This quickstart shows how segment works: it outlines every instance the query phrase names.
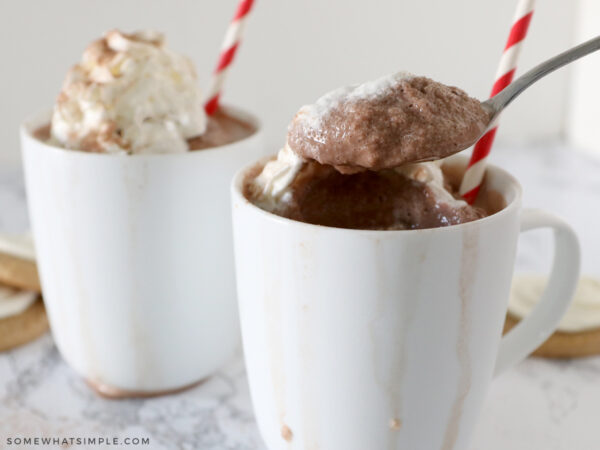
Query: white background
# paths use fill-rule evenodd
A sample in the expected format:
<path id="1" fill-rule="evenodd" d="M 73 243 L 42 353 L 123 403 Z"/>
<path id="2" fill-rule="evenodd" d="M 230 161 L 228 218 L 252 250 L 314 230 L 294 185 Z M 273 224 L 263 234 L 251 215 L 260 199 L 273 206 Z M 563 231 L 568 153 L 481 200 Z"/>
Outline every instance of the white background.
<path id="1" fill-rule="evenodd" d="M 462 87 L 475 97 L 487 98 L 517 0 L 425 0 L 408 2 L 401 0 L 256 0 L 255 9 L 237 59 L 226 84 L 225 101 L 250 108 L 261 116 L 267 128 L 268 146 L 275 152 L 284 139 L 286 124 L 301 105 L 338 86 L 368 80 L 393 71 L 406 70 Z M 68 68 L 79 59 L 85 45 L 108 29 L 117 27 L 127 31 L 144 28 L 153 28 L 165 31 L 170 47 L 191 56 L 197 65 L 202 85 L 207 85 L 225 29 L 235 9 L 236 0 L 0 0 L 0 164 L 9 165 L 19 163 L 18 124 L 28 114 L 52 104 Z M 566 118 L 566 97 L 568 93 L 568 70 L 564 70 L 539 83 L 515 103 L 504 117 L 499 138 L 505 140 L 551 140 L 563 135 Z M 521 71 L 572 45 L 577 1 L 557 0 L 539 0 L 520 64 Z"/>

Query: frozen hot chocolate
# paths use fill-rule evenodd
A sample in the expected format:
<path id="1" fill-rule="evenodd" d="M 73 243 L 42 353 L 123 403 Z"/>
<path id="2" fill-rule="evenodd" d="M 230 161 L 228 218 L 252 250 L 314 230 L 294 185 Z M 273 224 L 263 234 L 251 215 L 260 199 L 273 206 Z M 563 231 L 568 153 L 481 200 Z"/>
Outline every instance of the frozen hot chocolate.
<path id="1" fill-rule="evenodd" d="M 207 118 L 207 126 L 205 132 L 201 135 L 188 139 L 187 143 L 190 150 L 200 150 L 217 147 L 241 140 L 251 135 L 256 131 L 253 126 L 220 110 Z"/>
<path id="2" fill-rule="evenodd" d="M 253 127 L 220 111 L 208 119 L 203 108 L 203 103 L 194 66 L 188 58 L 165 47 L 163 34 L 152 31 L 145 31 L 128 34 L 114 30 L 106 33 L 104 37 L 90 44 L 83 53 L 82 60 L 69 71 L 57 100 L 49 129 L 50 143 L 66 148 L 90 152 L 126 154 L 178 153 L 223 145 L 245 138 L 254 132 Z M 40 130 L 39 136 L 46 134 L 45 130 Z"/>
<path id="3" fill-rule="evenodd" d="M 276 200 L 272 197 L 263 195 L 260 185 L 251 174 L 245 186 L 245 196 L 263 209 L 297 221 L 340 228 L 363 229 L 419 229 L 446 226 L 472 221 L 486 216 L 491 212 L 482 207 L 470 205 L 459 199 L 457 192 L 438 164 L 433 162 L 407 165 L 399 168 L 376 171 L 363 171 L 353 174 L 343 174 L 331 167 L 312 161 L 304 163 L 284 194 Z"/>
<path id="4" fill-rule="evenodd" d="M 365 169 L 376 170 L 396 167 L 411 162 L 440 159 L 468 146 L 482 134 L 489 122 L 489 115 L 480 102 L 456 87 L 450 87 L 427 78 L 402 72 L 360 85 L 341 88 L 324 95 L 315 104 L 302 107 L 290 124 L 288 135 L 288 144 L 295 153 L 306 159 L 314 159 L 320 163 L 335 166 L 340 172 L 354 172 Z"/>
<path id="5" fill-rule="evenodd" d="M 414 162 L 441 158 L 453 153 L 478 137 L 488 124 L 488 115 L 477 100 L 470 98 L 461 90 L 443 85 L 426 78 L 400 73 L 358 86 L 339 89 L 322 97 L 313 105 L 305 106 L 297 113 L 289 127 L 286 145 L 272 161 L 256 168 L 246 181 L 245 194 L 248 199 L 265 210 L 298 221 L 334 227 L 358 229 L 417 229 L 447 226 L 476 220 L 496 211 L 497 205 L 470 206 L 458 196 L 456 182 L 436 162 Z"/>

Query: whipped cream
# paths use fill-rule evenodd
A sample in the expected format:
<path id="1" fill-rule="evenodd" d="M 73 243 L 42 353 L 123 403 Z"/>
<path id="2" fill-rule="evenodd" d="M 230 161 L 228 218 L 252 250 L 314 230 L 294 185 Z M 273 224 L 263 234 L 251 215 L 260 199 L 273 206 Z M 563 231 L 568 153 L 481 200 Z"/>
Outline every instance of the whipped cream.
<path id="1" fill-rule="evenodd" d="M 206 126 L 206 117 L 194 67 L 189 59 L 166 48 L 163 35 L 153 30 L 127 34 L 114 30 L 106 33 L 103 38 L 90 44 L 84 52 L 81 62 L 69 71 L 57 100 L 51 122 L 51 143 L 69 148 L 90 151 L 113 153 L 178 153 L 188 151 L 187 139 L 204 134 Z"/>
<path id="2" fill-rule="evenodd" d="M 266 164 L 258 177 L 256 177 L 255 182 L 260 188 L 264 197 L 281 198 L 285 201 L 284 196 L 289 193 L 289 187 L 293 180 L 304 164 L 305 160 L 292 151 L 290 147 L 286 144 L 278 153 L 276 159 L 270 161 Z"/>
<path id="3" fill-rule="evenodd" d="M 437 161 L 409 164 L 398 167 L 394 170 L 410 179 L 423 183 L 429 188 L 437 202 L 446 204 L 452 207 L 457 208 L 468 205 L 466 201 L 454 197 L 445 187 L 444 176 L 442 169 L 443 160 L 435 160 Z"/>
<path id="4" fill-rule="evenodd" d="M 585 275 L 580 280 L 576 290 L 574 298 L 566 313 L 558 325 L 558 331 L 575 333 L 600 328 L 600 280 Z M 547 277 L 539 275 L 523 275 L 515 277 L 512 284 L 508 310 L 510 314 L 520 319 L 527 316 L 537 304 L 547 283 Z"/>

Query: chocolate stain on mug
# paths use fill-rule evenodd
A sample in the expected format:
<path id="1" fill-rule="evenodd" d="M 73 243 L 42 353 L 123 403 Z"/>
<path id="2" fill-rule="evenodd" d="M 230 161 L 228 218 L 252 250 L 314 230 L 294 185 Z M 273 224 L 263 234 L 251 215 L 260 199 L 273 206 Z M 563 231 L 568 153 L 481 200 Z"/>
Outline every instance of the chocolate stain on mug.
<path id="1" fill-rule="evenodd" d="M 64 250 L 69 252 L 75 268 L 75 278 L 74 283 L 75 287 L 78 292 L 78 310 L 80 326 L 80 334 L 85 355 L 85 360 L 89 367 L 91 373 L 100 374 L 100 364 L 98 356 L 98 352 L 91 332 L 92 328 L 90 325 L 92 322 L 91 314 L 89 310 L 89 297 L 84 285 L 84 276 L 81 263 L 84 255 L 80 255 L 73 241 L 70 237 L 75 235 L 75 223 L 63 222 L 63 232 L 68 235 L 65 239 L 69 247 Z M 69 188 L 73 190 L 78 190 L 80 183 L 80 175 L 78 171 L 73 171 L 68 175 L 71 182 Z M 73 204 L 69 206 L 63 205 L 64 209 L 75 209 L 79 206 Z M 65 193 L 60 197 L 65 201 L 69 201 L 69 196 Z M 68 315 L 61 311 L 61 317 L 65 319 Z M 62 301 L 60 305 L 65 305 Z M 61 296 L 58 298 L 67 298 Z"/>
<path id="2" fill-rule="evenodd" d="M 466 226 L 463 233 L 463 239 L 459 282 L 460 308 L 460 316 L 456 348 L 460 372 L 456 389 L 456 396 L 453 403 L 444 436 L 442 450 L 450 450 L 454 449 L 460 430 L 460 426 L 466 399 L 470 391 L 472 379 L 472 368 L 469 341 L 471 333 L 471 309 L 473 298 L 472 292 L 474 275 L 477 269 L 479 232 L 477 227 Z"/>
<path id="3" fill-rule="evenodd" d="M 397 449 L 399 443 L 402 420 L 404 413 L 404 400 L 403 389 L 407 368 L 408 350 L 407 339 L 418 305 L 417 299 L 423 272 L 422 267 L 422 263 L 426 258 L 429 248 L 430 242 L 424 242 L 414 248 L 417 264 L 413 266 L 414 272 L 411 278 L 414 282 L 405 286 L 406 290 L 403 295 L 409 302 L 402 302 L 403 307 L 400 316 L 400 327 L 401 331 L 396 339 L 397 346 L 399 351 L 395 353 L 391 372 L 390 383 L 390 390 L 392 403 L 391 407 L 393 415 L 388 422 L 388 426 L 390 431 L 388 445 L 389 450 L 393 450 Z M 395 296 L 393 295 L 388 298 L 393 304 L 397 303 Z M 412 254 L 412 251 L 408 251 L 407 254 Z"/>
<path id="4" fill-rule="evenodd" d="M 390 296 L 390 292 L 386 289 L 388 277 L 388 268 L 383 264 L 385 247 L 379 238 L 374 240 L 376 245 L 374 259 L 377 269 L 377 284 L 378 288 L 374 296 L 376 305 L 376 316 L 369 322 L 369 328 L 372 350 L 373 375 L 379 388 L 385 392 L 388 399 L 390 416 L 388 424 L 399 422 L 402 408 L 402 400 L 401 396 L 402 380 L 404 374 L 405 354 L 404 338 L 395 339 L 398 350 L 391 354 L 381 352 L 380 349 L 386 345 L 379 331 L 385 328 L 385 321 L 399 316 L 390 311 Z M 398 434 L 390 425 L 387 448 L 392 449 L 397 448 Z M 385 370 L 389 363 L 389 372 Z"/>
<path id="5" fill-rule="evenodd" d="M 300 387 L 302 398 L 302 433 L 304 449 L 309 450 L 318 450 L 318 446 L 320 430 L 318 425 L 320 409 L 318 405 L 321 399 L 315 399 L 311 394 L 310 385 L 315 372 L 312 368 L 315 367 L 314 349 L 323 344 L 314 340 L 314 333 L 310 332 L 311 327 L 315 322 L 309 302 L 314 302 L 314 298 L 296 298 L 295 313 L 298 319 L 298 327 L 300 339 L 298 351 L 300 356 L 302 375 L 300 381 Z M 305 284 L 318 278 L 318 266 L 314 258 L 315 252 L 313 248 L 314 240 L 301 241 L 298 245 L 299 256 L 295 258 L 295 263 L 301 263 L 303 267 L 296 267 L 295 271 L 302 271 Z M 293 437 L 293 432 L 289 429 L 289 439 L 285 438 L 289 442 Z"/>
<path id="6" fill-rule="evenodd" d="M 384 290 L 378 292 L 376 297 L 377 315 L 369 324 L 369 331 L 371 338 L 375 380 L 378 386 L 385 391 L 389 400 L 389 408 L 390 416 L 386 424 L 389 430 L 387 448 L 393 450 L 398 446 L 404 413 L 404 400 L 403 389 L 407 366 L 408 349 L 407 342 L 407 337 L 418 306 L 418 293 L 422 272 L 422 264 L 429 250 L 429 242 L 421 243 L 406 251 L 407 254 L 416 254 L 416 264 L 407 266 L 412 270 L 411 278 L 413 283 L 404 285 L 401 293 Z M 396 268 L 391 269 L 381 262 L 386 260 L 384 252 L 389 251 L 384 240 L 376 239 L 376 254 L 374 259 L 377 265 L 378 286 L 388 286 L 389 282 L 400 269 Z M 380 352 L 380 348 L 386 347 L 378 334 L 378 330 L 386 329 L 385 321 L 393 320 L 397 333 L 394 337 L 394 347 L 398 350 L 390 354 Z M 406 303 L 397 301 L 398 297 L 409 299 Z M 384 372 L 382 366 L 389 370 Z M 397 259 L 400 266 L 401 260 Z"/>
<path id="7" fill-rule="evenodd" d="M 277 421 L 279 422 L 282 432 L 282 438 L 287 440 L 286 436 L 290 436 L 291 440 L 292 433 L 283 432 L 291 429 L 284 421 L 286 413 L 285 400 L 285 396 L 286 376 L 284 370 L 285 351 L 283 347 L 284 338 L 282 324 L 282 307 L 280 299 L 284 297 L 281 294 L 282 289 L 280 276 L 268 277 L 265 282 L 266 290 L 264 294 L 264 309 L 267 314 L 266 320 L 265 337 L 273 386 L 273 393 L 277 415 Z M 262 254 L 262 258 L 268 258 L 268 255 Z M 278 264 L 274 266 L 280 268 L 282 264 Z M 264 234 L 263 239 L 268 239 Z"/>
<path id="8" fill-rule="evenodd" d="M 146 375 L 158 372 L 159 368 L 153 358 L 154 354 L 147 345 L 149 341 L 143 328 L 141 317 L 145 313 L 144 299 L 140 297 L 141 287 L 136 284 L 129 293 L 129 297 L 132 301 L 131 307 L 128 312 L 130 327 L 128 327 L 130 343 L 135 349 L 132 360 L 133 366 L 133 374 L 136 385 L 144 386 Z M 131 267 L 136 267 L 135 254 L 139 250 L 138 241 L 138 224 L 141 220 L 139 216 L 139 206 L 143 202 L 149 178 L 148 162 L 143 162 L 141 176 L 132 178 L 126 169 L 125 160 L 122 167 L 123 184 L 127 186 L 128 196 L 128 213 L 131 219 L 129 229 L 128 252 L 131 259 L 129 263 Z M 155 392 L 142 389 L 131 390 L 105 384 L 99 371 L 95 369 L 96 378 L 86 380 L 91 387 L 102 396 L 110 398 L 139 398 L 155 396 L 172 392 L 170 390 L 164 390 Z M 202 380 L 197 380 L 181 388 L 172 391 L 177 392 L 197 384 Z M 89 316 L 88 305 L 82 305 L 86 311 L 86 317 Z"/>
<path id="9" fill-rule="evenodd" d="M 129 311 L 130 317 L 129 321 L 131 325 L 129 329 L 131 343 L 136 347 L 133 358 L 135 384 L 144 386 L 145 374 L 158 372 L 158 367 L 150 362 L 153 358 L 153 352 L 148 347 L 142 317 L 145 310 L 143 299 L 139 296 L 142 288 L 138 285 L 139 281 L 134 279 L 135 285 L 129 295 L 132 300 Z M 131 259 L 130 263 L 132 267 L 136 267 L 136 253 L 140 250 L 138 239 L 140 235 L 138 227 L 139 223 L 144 223 L 140 215 L 140 207 L 146 194 L 148 182 L 148 163 L 143 161 L 141 175 L 133 180 L 125 165 L 121 166 L 124 179 L 124 184 L 127 188 L 129 197 L 129 205 L 128 212 L 130 216 L 130 237 L 128 241 Z"/>

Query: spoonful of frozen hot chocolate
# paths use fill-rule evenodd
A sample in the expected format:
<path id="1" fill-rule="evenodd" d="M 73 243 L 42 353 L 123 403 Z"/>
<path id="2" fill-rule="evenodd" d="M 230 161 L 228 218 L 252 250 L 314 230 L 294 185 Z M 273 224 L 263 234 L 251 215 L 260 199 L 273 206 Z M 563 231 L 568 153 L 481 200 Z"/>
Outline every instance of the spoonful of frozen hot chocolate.
<path id="1" fill-rule="evenodd" d="M 441 159 L 472 146 L 495 122 L 502 110 L 527 88 L 549 73 L 600 48 L 600 36 L 560 54 L 537 66 L 519 78 L 496 96 L 484 102 L 471 98 L 463 91 L 426 78 L 403 72 L 390 75 L 368 83 L 337 89 L 323 96 L 316 103 L 302 107 L 289 126 L 287 141 L 290 150 L 302 158 L 333 166 L 342 173 L 352 173 L 364 170 L 378 170 L 397 167 L 409 163 Z"/>
<path id="2" fill-rule="evenodd" d="M 490 119 L 490 114 L 478 100 L 470 97 L 462 90 L 439 83 L 427 78 L 400 72 L 361 85 L 339 88 L 319 98 L 315 104 L 301 107 L 288 128 L 287 144 L 293 152 L 306 159 L 333 166 L 342 173 L 351 173 L 365 169 L 378 170 L 397 167 L 410 162 L 439 159 L 465 148 L 485 131 Z"/>

